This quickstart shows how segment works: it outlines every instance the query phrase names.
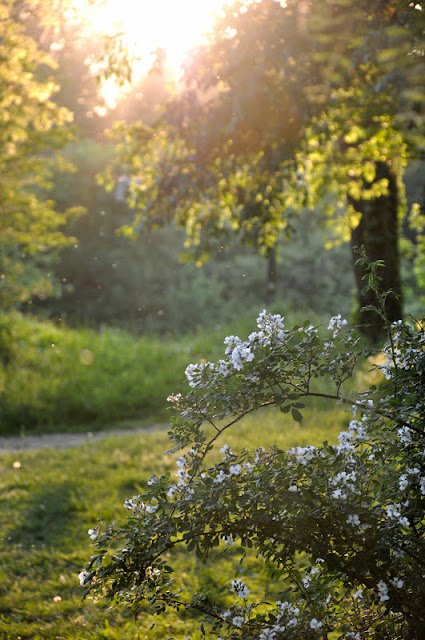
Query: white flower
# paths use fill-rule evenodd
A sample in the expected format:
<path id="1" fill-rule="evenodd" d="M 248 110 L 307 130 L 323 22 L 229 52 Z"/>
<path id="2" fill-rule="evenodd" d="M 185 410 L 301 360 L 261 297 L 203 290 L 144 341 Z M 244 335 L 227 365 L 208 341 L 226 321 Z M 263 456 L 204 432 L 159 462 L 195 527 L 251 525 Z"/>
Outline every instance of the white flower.
<path id="1" fill-rule="evenodd" d="M 354 526 L 360 526 L 360 519 L 358 515 L 354 514 L 348 516 L 346 521 L 348 524 L 352 524 Z"/>
<path id="2" fill-rule="evenodd" d="M 352 420 L 349 424 L 349 431 L 352 436 L 358 441 L 365 441 L 369 439 L 367 434 L 365 424 L 357 420 Z"/>
<path id="3" fill-rule="evenodd" d="M 298 492 L 299 490 L 298 486 L 296 485 L 291 485 L 288 487 L 288 491 L 291 492 Z"/>
<path id="4" fill-rule="evenodd" d="M 332 495 L 333 498 L 338 499 L 344 500 L 347 498 L 347 494 L 343 492 L 340 488 L 333 490 Z"/>
<path id="5" fill-rule="evenodd" d="M 154 579 L 158 578 L 161 574 L 160 570 L 157 568 L 156 567 L 154 568 L 150 566 L 149 565 L 146 569 L 146 574 L 149 579 Z"/>
<path id="6" fill-rule="evenodd" d="M 228 355 L 232 353 L 233 349 L 242 343 L 242 342 L 238 336 L 231 335 L 231 336 L 226 337 L 224 340 L 224 344 L 226 345 L 225 354 Z"/>
<path id="7" fill-rule="evenodd" d="M 241 344 L 235 347 L 232 351 L 231 356 L 233 367 L 238 371 L 242 369 L 244 362 L 251 362 L 254 358 L 254 354 L 251 350 L 250 347 L 245 345 L 245 343 L 241 343 Z"/>
<path id="8" fill-rule="evenodd" d="M 300 464 L 305 465 L 315 457 L 317 449 L 315 446 L 308 446 L 304 447 L 296 447 L 292 448 L 289 452 L 290 454 L 295 455 L 296 459 Z"/>
<path id="9" fill-rule="evenodd" d="M 283 328 L 284 324 L 284 318 L 279 314 L 272 314 L 268 313 L 264 308 L 263 311 L 259 315 L 257 319 L 257 325 L 260 330 L 269 332 L 276 331 Z"/>
<path id="10" fill-rule="evenodd" d="M 232 620 L 232 624 L 237 627 L 239 628 L 242 627 L 242 626 L 244 622 L 244 618 L 241 616 L 234 616 Z"/>
<path id="11" fill-rule="evenodd" d="M 395 577 L 391 579 L 392 584 L 397 588 L 401 589 L 404 585 L 404 581 L 402 579 Z"/>
<path id="12" fill-rule="evenodd" d="M 317 335 L 318 333 L 317 328 L 312 325 L 307 326 L 309 327 L 302 327 L 301 326 L 300 331 L 302 331 L 308 335 Z"/>
<path id="13" fill-rule="evenodd" d="M 250 591 L 243 581 L 239 579 L 234 579 L 236 580 L 232 580 L 231 587 L 232 591 L 240 598 L 244 599 L 249 595 Z"/>
<path id="14" fill-rule="evenodd" d="M 270 628 L 263 629 L 259 637 L 258 636 L 258 640 L 276 640 L 276 631 L 274 628 L 268 627 Z"/>
<path id="15" fill-rule="evenodd" d="M 158 478 L 155 476 L 151 476 L 148 480 L 147 482 L 148 486 L 152 486 L 158 482 Z"/>
<path id="16" fill-rule="evenodd" d="M 339 433 L 338 438 L 339 443 L 336 449 L 340 452 L 354 452 L 355 448 L 353 444 L 353 440 L 354 434 L 351 432 L 344 431 Z"/>
<path id="17" fill-rule="evenodd" d="M 351 483 L 356 481 L 357 475 L 353 470 L 350 474 L 344 471 L 337 474 L 331 481 L 334 485 L 340 483 L 344 485 L 344 487 L 352 491 L 355 491 L 355 486 Z"/>
<path id="18" fill-rule="evenodd" d="M 146 513 L 151 514 L 157 511 L 159 505 L 157 504 L 155 505 L 150 505 L 152 506 L 146 505 L 145 508 Z"/>
<path id="19" fill-rule="evenodd" d="M 78 575 L 80 586 L 85 586 L 86 583 L 90 581 L 88 578 L 91 575 L 85 570 Z"/>
<path id="20" fill-rule="evenodd" d="M 363 599 L 363 591 L 364 590 L 360 589 L 353 594 L 353 598 L 356 600 L 359 599 Z"/>
<path id="21" fill-rule="evenodd" d="M 313 618 L 310 622 L 310 627 L 313 629 L 318 629 L 322 627 L 323 625 L 323 623 L 315 618 Z"/>
<path id="22" fill-rule="evenodd" d="M 172 499 L 177 492 L 178 492 L 179 488 L 177 484 L 172 484 L 167 491 L 167 497 L 170 499 Z"/>
<path id="23" fill-rule="evenodd" d="M 189 383 L 189 386 L 193 388 L 199 386 L 197 387 L 201 387 L 201 379 L 203 372 L 206 368 L 213 368 L 212 364 L 208 362 L 204 363 L 190 364 L 186 367 L 185 372 L 186 377 Z"/>
<path id="24" fill-rule="evenodd" d="M 133 496 L 132 498 L 126 499 L 124 503 L 124 507 L 130 510 L 134 511 L 138 506 L 138 502 L 139 496 Z"/>
<path id="25" fill-rule="evenodd" d="M 170 404 L 178 405 L 180 401 L 182 398 L 182 394 L 180 393 L 176 394 L 170 394 L 167 398 L 167 402 L 172 403 Z"/>
<path id="26" fill-rule="evenodd" d="M 95 540 L 98 536 L 98 528 L 92 528 L 88 530 L 88 534 L 91 540 Z"/>
<path id="27" fill-rule="evenodd" d="M 339 313 L 337 316 L 335 316 L 331 317 L 329 322 L 328 329 L 329 330 L 333 332 L 333 338 L 335 338 L 338 334 L 340 330 L 343 326 L 347 325 L 347 320 L 343 319 Z"/>
<path id="28" fill-rule="evenodd" d="M 241 470 L 241 465 L 239 464 L 234 464 L 236 465 L 232 465 L 229 467 L 229 471 L 230 475 L 239 475 Z"/>
<path id="29" fill-rule="evenodd" d="M 383 602 L 389 600 L 388 591 L 388 587 L 386 583 L 382 580 L 380 581 L 379 581 L 377 585 L 378 589 L 378 596 L 380 601 Z"/>
<path id="30" fill-rule="evenodd" d="M 419 484 L 421 493 L 423 495 L 425 495 L 425 477 L 421 477 L 420 480 Z"/>
<path id="31" fill-rule="evenodd" d="M 231 535 L 228 536 L 224 535 L 220 537 L 226 546 L 230 546 L 234 544 L 234 541 Z"/>
<path id="32" fill-rule="evenodd" d="M 407 426 L 403 426 L 397 430 L 397 433 L 402 444 L 410 444 L 412 439 L 411 435 L 411 431 Z"/>
<path id="33" fill-rule="evenodd" d="M 223 377 L 227 377 L 230 373 L 230 365 L 229 361 L 222 359 L 221 358 L 218 362 L 218 368 L 217 366 L 218 371 Z"/>
<path id="34" fill-rule="evenodd" d="M 214 483 L 223 483 L 226 478 L 226 474 L 222 471 L 224 470 L 220 470 L 214 480 Z"/>
<path id="35" fill-rule="evenodd" d="M 282 602 L 280 601 L 276 601 L 276 607 L 280 608 L 282 614 L 285 613 L 288 615 L 298 616 L 300 612 L 299 608 L 294 606 L 290 602 L 286 601 Z"/>
<path id="36" fill-rule="evenodd" d="M 388 518 L 397 520 L 401 525 L 406 527 L 410 526 L 409 520 L 405 517 L 400 514 L 401 505 L 399 503 L 395 505 L 391 504 L 385 508 Z"/>
<path id="37" fill-rule="evenodd" d="M 228 444 L 224 444 L 220 449 L 220 451 L 226 459 L 234 455 L 229 445 Z"/>
<path id="38" fill-rule="evenodd" d="M 399 487 L 400 491 L 404 491 L 408 486 L 409 485 L 409 481 L 407 477 L 408 476 L 404 474 L 399 477 Z"/>

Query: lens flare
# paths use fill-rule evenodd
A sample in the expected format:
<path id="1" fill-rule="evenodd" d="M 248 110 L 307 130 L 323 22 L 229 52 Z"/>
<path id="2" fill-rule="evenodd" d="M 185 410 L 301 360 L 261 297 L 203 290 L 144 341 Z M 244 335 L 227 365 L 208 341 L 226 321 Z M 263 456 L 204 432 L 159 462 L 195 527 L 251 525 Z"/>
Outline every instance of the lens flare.
<path id="1" fill-rule="evenodd" d="M 177 74 L 190 49 L 202 43 L 207 33 L 212 29 L 216 17 L 225 6 L 231 4 L 232 0 L 109 0 L 91 3 L 87 0 L 74 0 L 74 7 L 89 29 L 104 35 L 121 34 L 122 41 L 133 61 L 133 71 L 136 76 L 140 76 L 150 68 L 154 59 L 155 52 L 160 49 L 165 52 L 167 66 Z M 123 89 L 109 80 L 102 91 L 105 102 L 108 106 L 113 106 Z"/>

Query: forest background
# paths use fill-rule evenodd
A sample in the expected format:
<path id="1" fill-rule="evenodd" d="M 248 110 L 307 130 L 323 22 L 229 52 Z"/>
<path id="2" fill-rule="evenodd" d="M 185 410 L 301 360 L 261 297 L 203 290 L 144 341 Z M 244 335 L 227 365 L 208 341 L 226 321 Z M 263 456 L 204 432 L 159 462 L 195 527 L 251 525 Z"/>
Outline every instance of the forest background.
<path id="1" fill-rule="evenodd" d="M 379 319 L 358 312 L 360 307 L 374 302 L 361 294 L 363 273 L 353 250 L 363 245 L 370 260 L 384 260 L 383 289 L 393 291 L 386 306 L 391 320 L 405 312 L 420 313 L 424 300 L 425 272 L 423 224 L 424 190 L 423 129 L 423 13 L 421 5 L 393 2 L 352 5 L 349 0 L 322 3 L 236 2 L 218 19 L 208 40 L 190 52 L 182 75 L 177 74 L 164 50 L 156 50 L 150 69 L 135 81 L 131 57 L 118 33 L 110 36 L 88 29 L 77 2 L 8 0 L 2 2 L 1 128 L 0 349 L 1 430 L 17 432 L 62 423 L 160 415 L 162 399 L 179 385 L 178 367 L 182 371 L 189 354 L 207 356 L 216 336 L 231 332 L 265 306 L 295 318 L 341 313 L 361 322 L 368 340 L 380 341 Z M 156 369 L 166 360 L 164 343 L 181 354 L 174 372 L 147 379 L 146 370 L 163 346 Z M 104 88 L 125 85 L 113 104 Z M 114 400 L 109 400 L 110 376 L 114 376 Z"/>

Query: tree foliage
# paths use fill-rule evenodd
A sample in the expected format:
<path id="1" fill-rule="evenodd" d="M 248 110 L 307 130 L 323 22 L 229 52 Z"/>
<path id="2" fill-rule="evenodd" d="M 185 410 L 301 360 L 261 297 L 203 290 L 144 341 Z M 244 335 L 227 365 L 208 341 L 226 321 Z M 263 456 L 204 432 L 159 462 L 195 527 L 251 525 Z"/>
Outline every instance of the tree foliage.
<path id="1" fill-rule="evenodd" d="M 388 278 L 394 290 L 393 317 L 398 318 L 402 308 L 395 301 L 400 292 L 397 239 L 399 220 L 405 202 L 401 185 L 407 142 L 411 151 L 420 148 L 424 108 L 421 81 L 424 69 L 422 51 L 423 13 L 420 6 L 398 1 L 353 3 L 349 0 L 318 2 L 244 2 L 232 3 L 218 22 L 208 44 L 202 47 L 185 71 L 186 91 L 169 105 L 158 130 L 143 139 L 125 137 L 125 158 L 135 177 L 131 202 L 137 211 L 135 226 L 175 216 L 187 232 L 187 248 L 194 250 L 196 260 L 204 261 L 210 251 L 231 233 L 271 257 L 281 234 L 290 232 L 293 213 L 309 202 L 326 201 L 333 231 L 340 241 L 350 239 L 363 218 L 380 219 L 388 198 L 395 200 L 395 218 L 385 223 L 393 227 L 390 255 L 394 256 L 393 265 L 388 264 Z M 372 241 L 370 251 L 372 259 L 387 259 Z M 370 224 L 365 223 L 364 244 L 368 246 Z M 157 176 L 154 184 L 144 177 L 153 173 Z M 163 149 L 158 163 L 158 146 Z"/>
<path id="2" fill-rule="evenodd" d="M 42 297 L 51 291 L 50 281 L 43 278 L 40 268 L 47 259 L 48 251 L 64 246 L 69 241 L 60 230 L 71 210 L 66 214 L 57 214 L 53 202 L 44 195 L 50 184 L 53 155 L 69 140 L 70 134 L 67 128 L 72 118 L 67 110 L 56 105 L 53 96 L 58 88 L 48 74 L 55 64 L 48 55 L 40 51 L 35 40 L 26 33 L 21 14 L 24 9 L 18 1 L 6 0 L 0 7 L 1 38 L 0 43 L 0 124 L 0 278 L 0 294 L 2 306 L 26 300 L 32 293 Z"/>

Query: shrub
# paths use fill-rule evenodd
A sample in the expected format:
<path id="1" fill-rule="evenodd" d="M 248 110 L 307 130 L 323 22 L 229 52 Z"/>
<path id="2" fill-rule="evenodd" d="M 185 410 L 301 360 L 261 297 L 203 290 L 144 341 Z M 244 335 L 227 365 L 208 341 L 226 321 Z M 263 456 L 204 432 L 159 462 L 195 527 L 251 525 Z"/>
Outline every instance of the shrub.
<path id="1" fill-rule="evenodd" d="M 168 475 L 151 478 L 144 492 L 125 501 L 130 515 L 124 524 L 89 530 L 97 551 L 79 577 L 86 593 L 131 607 L 135 613 L 166 614 L 167 609 L 198 612 L 203 637 L 252 640 L 304 640 L 308 638 L 342 638 L 349 640 L 392 638 L 418 639 L 425 637 L 424 513 L 425 492 L 424 445 L 425 389 L 425 325 L 400 322 L 388 327 L 388 340 L 381 359 L 385 382 L 350 398 L 345 396 L 342 388 L 365 353 L 355 332 L 338 316 L 331 319 L 325 338 L 310 324 L 285 329 L 281 316 L 262 313 L 257 320 L 258 328 L 245 342 L 234 336 L 227 337 L 225 355 L 219 362 L 190 365 L 185 369 L 191 391 L 168 398 L 177 412 L 171 433 L 176 449 L 189 447 L 177 461 L 176 481 Z M 352 417 L 347 430 L 340 433 L 337 443 L 282 450 L 233 451 L 221 441 L 221 457 L 215 459 L 213 449 L 224 432 L 246 415 L 262 407 L 274 405 L 301 421 L 305 399 L 314 395 L 351 406 Z M 211 557 L 219 568 L 220 557 L 232 547 L 248 558 L 254 553 L 268 568 L 274 580 L 263 594 L 252 576 L 243 580 L 236 574 L 227 576 L 228 595 L 209 589 L 186 595 L 183 578 L 173 572 L 172 558 L 182 548 L 204 560 Z M 324 392 L 320 380 L 326 380 L 329 388 Z"/>

